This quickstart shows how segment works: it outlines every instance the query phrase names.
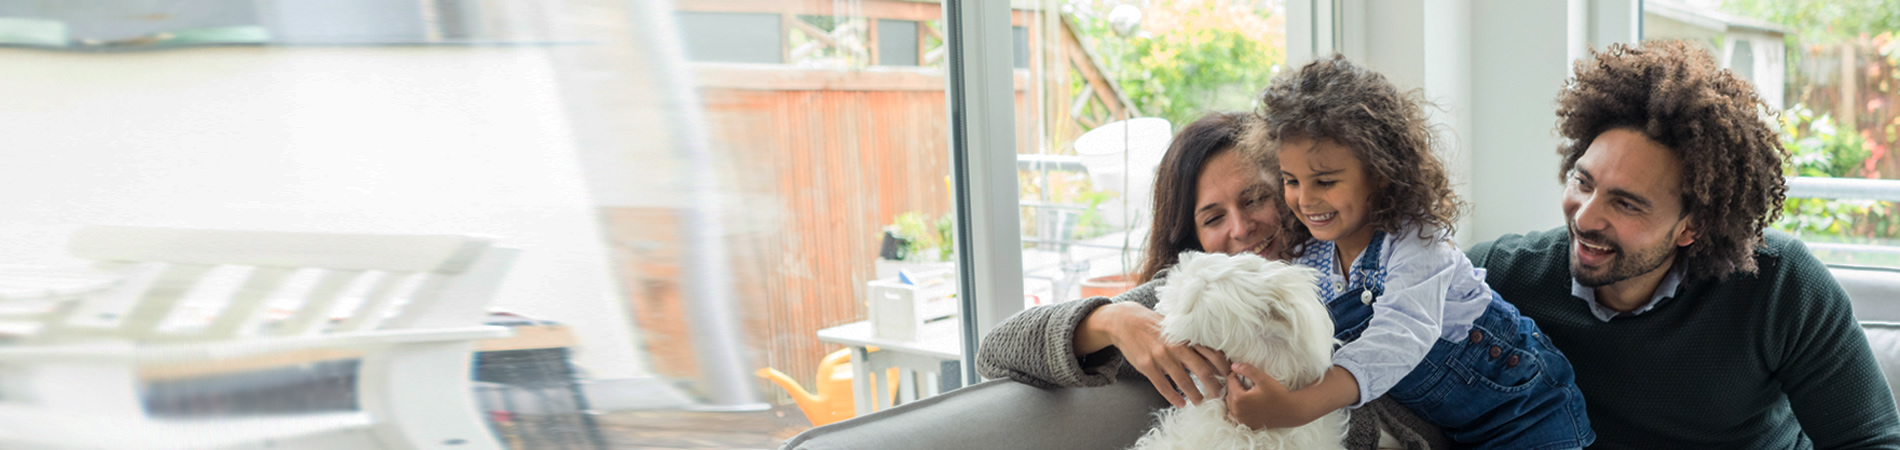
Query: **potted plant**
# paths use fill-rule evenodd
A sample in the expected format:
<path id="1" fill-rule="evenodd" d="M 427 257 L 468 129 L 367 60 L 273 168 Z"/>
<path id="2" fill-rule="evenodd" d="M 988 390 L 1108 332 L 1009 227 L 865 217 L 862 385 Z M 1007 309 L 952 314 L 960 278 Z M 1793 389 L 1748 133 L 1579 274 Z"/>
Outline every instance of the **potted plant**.
<path id="1" fill-rule="evenodd" d="M 946 270 L 954 270 L 954 261 L 949 260 L 954 251 L 953 222 L 948 214 L 930 220 L 923 212 L 912 211 L 900 214 L 894 218 L 891 224 L 885 227 L 876 273 L 878 279 L 896 278 L 898 271 L 924 272 Z"/>

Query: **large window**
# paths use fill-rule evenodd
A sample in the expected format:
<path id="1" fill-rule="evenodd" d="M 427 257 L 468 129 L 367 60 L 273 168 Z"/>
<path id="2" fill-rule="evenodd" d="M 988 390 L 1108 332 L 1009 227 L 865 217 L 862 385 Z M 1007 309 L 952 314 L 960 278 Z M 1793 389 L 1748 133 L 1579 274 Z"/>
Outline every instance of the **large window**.
<path id="1" fill-rule="evenodd" d="M 1775 227 L 1798 235 L 1824 262 L 1839 265 L 1900 267 L 1900 175 L 1900 163 L 1891 152 L 1900 141 L 1900 52 L 1894 52 L 1898 28 L 1883 19 L 1900 4 L 1884 1 L 1869 2 L 1732 0 L 1721 2 L 1684 2 L 1649 0 L 1644 2 L 1644 39 L 1683 39 L 1703 45 L 1723 68 L 1752 83 L 1761 97 L 1778 113 L 1785 146 L 1793 154 L 1787 171 L 1789 190 L 1782 220 Z"/>
<path id="2" fill-rule="evenodd" d="M 676 140 L 671 152 L 702 152 L 702 165 L 681 173 L 680 186 L 699 185 L 689 202 L 643 208 L 638 216 L 661 221 L 633 224 L 656 233 L 646 238 L 672 250 L 632 255 L 641 266 L 633 316 L 656 376 L 679 388 L 690 402 L 640 414 L 656 419 L 631 425 L 643 431 L 630 442 L 657 445 L 684 434 L 711 446 L 768 447 L 806 428 L 885 408 L 959 386 L 961 334 L 955 242 L 942 6 L 936 3 L 877 1 L 838 3 L 680 0 L 675 10 L 687 77 L 652 93 L 691 87 L 704 120 L 705 146 L 696 148 Z M 698 313 L 706 301 L 725 301 L 730 315 L 724 319 Z M 721 248 L 708 265 L 694 265 L 692 252 Z M 686 213 L 722 224 L 722 232 L 708 233 Z M 727 409 L 770 408 L 762 412 L 693 413 L 708 406 Z M 726 278 L 695 278 L 691 270 L 728 270 Z M 672 120 L 673 130 L 692 130 L 694 123 Z"/>
<path id="3" fill-rule="evenodd" d="M 61 395 L 124 395 L 72 411 L 123 422 L 126 439 L 188 447 L 183 434 L 288 443 L 309 435 L 344 448 L 429 434 L 408 427 L 458 423 L 481 433 L 428 444 L 492 441 L 505 448 L 772 447 L 802 430 L 958 388 L 968 371 L 961 286 L 975 272 L 958 266 L 958 183 L 951 154 L 950 45 L 944 4 L 929 1 L 769 2 L 728 0 L 620 1 L 220 1 L 156 3 L 126 0 L 84 3 L 34 2 L 0 4 L 0 122 L 14 152 L 1 170 L 0 353 L 75 351 L 77 345 L 127 345 L 126 371 L 90 372 L 0 356 L 0 402 L 57 409 Z M 1281 2 L 1043 0 L 1009 7 L 1008 52 L 981 63 L 1009 71 L 1016 203 L 976 206 L 1020 211 L 1020 245 L 1000 257 L 1021 259 L 1023 291 L 1004 301 L 1023 307 L 1115 292 L 1143 256 L 1155 167 L 1172 133 L 1209 110 L 1243 110 L 1285 59 Z M 49 425 L 23 436 L 0 429 L 0 448 L 17 439 L 112 448 L 88 435 Z M 441 321 L 395 313 L 438 289 L 467 312 Z M 100 243 L 147 246 L 195 256 L 158 262 L 99 250 Z M 165 431 L 195 423 L 232 433 Z M 451 343 L 419 350 L 422 334 Z M 394 268 L 412 266 L 428 275 L 411 280 Z M 63 335 L 67 321 L 96 329 Z"/>
<path id="4" fill-rule="evenodd" d="M 1002 225 L 1019 244 L 970 252 L 1021 262 L 1020 291 L 978 300 L 987 306 L 1027 307 L 1122 291 L 1146 255 L 1157 167 L 1174 133 L 1212 111 L 1251 111 L 1256 93 L 1286 66 L 1291 40 L 1304 56 L 1341 50 L 1439 101 L 1463 155 L 1448 161 L 1483 201 L 1468 232 L 1498 234 L 1554 225 L 1518 207 L 1518 173 L 1546 173 L 1556 162 L 1515 155 L 1550 145 L 1546 99 L 1561 78 L 1564 7 L 1534 2 L 1409 10 L 1386 4 L 1260 0 L 979 0 L 1008 11 L 985 53 L 962 53 L 944 4 L 933 0 L 770 1 L 244 0 L 183 1 L 0 2 L 0 130 L 10 150 L 0 176 L 0 405 L 0 424 L 17 405 L 110 422 L 123 436 L 65 431 L 55 413 L 27 415 L 47 426 L 0 427 L 0 449 L 25 440 L 107 448 L 117 438 L 186 446 L 185 435 L 286 442 L 296 435 L 359 443 L 408 437 L 407 427 L 462 423 L 504 448 L 773 447 L 803 430 L 962 387 L 969 369 L 964 285 L 990 268 L 960 266 L 959 231 L 991 225 L 958 215 L 959 205 L 1017 213 Z M 1829 263 L 1900 267 L 1900 70 L 1887 2 L 1643 1 L 1646 36 L 1696 40 L 1779 109 L 1794 162 L 1783 228 L 1798 234 Z M 957 136 L 952 80 L 1006 69 L 1007 89 L 1007 136 Z M 438 320 L 394 311 L 425 303 L 437 287 L 470 309 Z M 972 182 L 1014 176 L 1013 200 L 958 199 Z M 116 355 L 118 366 L 72 366 L 38 354 Z M 983 165 L 958 174 L 959 163 L 998 152 L 1015 163 L 1009 175 Z M 231 433 L 187 433 L 151 424 L 201 424 Z M 953 158 L 955 139 L 975 144 Z"/>
<path id="5" fill-rule="evenodd" d="M 1041 14 L 1018 14 L 1029 32 L 1028 84 L 1018 87 L 1017 126 L 1024 250 L 1025 290 L 1032 303 L 1056 302 L 1126 290 L 1142 263 L 1153 218 L 1155 172 L 1175 132 L 1209 112 L 1252 110 L 1255 96 L 1286 62 L 1285 9 L 1281 2 L 1215 0 L 1108 1 L 1046 0 L 1035 3 Z"/>

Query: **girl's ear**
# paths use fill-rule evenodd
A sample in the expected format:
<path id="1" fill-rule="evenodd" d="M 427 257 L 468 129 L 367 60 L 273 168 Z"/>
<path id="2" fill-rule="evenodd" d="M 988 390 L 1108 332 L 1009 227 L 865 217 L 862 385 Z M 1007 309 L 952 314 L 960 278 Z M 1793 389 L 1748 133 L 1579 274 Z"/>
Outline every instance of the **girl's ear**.
<path id="1" fill-rule="evenodd" d="M 1363 159 L 1361 163 L 1364 175 L 1369 180 L 1370 180 L 1375 192 L 1383 192 L 1390 187 L 1390 182 L 1387 177 L 1383 176 L 1377 171 L 1373 169 L 1372 164 L 1366 163 Z"/>
<path id="2" fill-rule="evenodd" d="M 1385 206 L 1382 201 L 1385 196 L 1380 194 L 1387 191 L 1390 187 L 1390 183 L 1386 178 L 1379 175 L 1370 169 L 1369 164 L 1365 171 L 1364 175 L 1370 182 L 1372 189 L 1368 192 L 1365 202 L 1368 206 L 1370 211 L 1381 211 Z"/>

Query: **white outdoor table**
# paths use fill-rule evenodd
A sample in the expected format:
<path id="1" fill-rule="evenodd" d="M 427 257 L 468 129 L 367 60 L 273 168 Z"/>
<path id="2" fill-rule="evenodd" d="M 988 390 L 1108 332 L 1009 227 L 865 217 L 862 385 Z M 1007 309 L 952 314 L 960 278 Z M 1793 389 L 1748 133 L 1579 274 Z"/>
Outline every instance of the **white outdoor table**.
<path id="1" fill-rule="evenodd" d="M 924 324 L 918 331 L 918 339 L 910 341 L 878 338 L 873 335 L 871 322 L 861 321 L 819 330 L 817 334 L 820 341 L 848 346 L 851 350 L 855 409 L 860 416 L 873 411 L 872 394 L 876 392 L 870 384 L 870 374 L 877 374 L 882 378 L 887 368 L 899 368 L 899 401 L 908 402 L 939 393 L 939 374 L 945 361 L 962 361 L 960 320 L 952 318 Z M 879 351 L 871 352 L 867 347 L 877 347 Z M 890 399 L 882 399 L 887 406 Z M 880 384 L 889 382 L 880 378 Z"/>

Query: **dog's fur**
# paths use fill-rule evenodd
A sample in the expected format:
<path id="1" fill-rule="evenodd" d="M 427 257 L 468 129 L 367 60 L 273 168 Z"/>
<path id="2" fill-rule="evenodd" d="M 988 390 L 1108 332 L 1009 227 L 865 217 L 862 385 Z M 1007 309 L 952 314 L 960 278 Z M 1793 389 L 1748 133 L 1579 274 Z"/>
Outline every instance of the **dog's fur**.
<path id="1" fill-rule="evenodd" d="M 1223 352 L 1230 361 L 1253 365 L 1294 391 L 1318 383 L 1332 364 L 1333 324 L 1315 288 L 1317 272 L 1311 269 L 1268 260 L 1252 254 L 1230 255 L 1189 252 L 1184 252 L 1158 292 L 1157 312 L 1163 314 L 1163 333 L 1170 342 L 1202 345 Z M 1141 449 L 1225 449 L 1232 448 L 1341 449 L 1348 417 L 1343 409 L 1296 428 L 1254 430 L 1229 421 L 1224 399 L 1210 395 L 1202 404 L 1158 411 L 1159 424 L 1144 435 L 1134 446 Z M 1217 380 L 1199 380 L 1198 385 L 1217 384 Z"/>

